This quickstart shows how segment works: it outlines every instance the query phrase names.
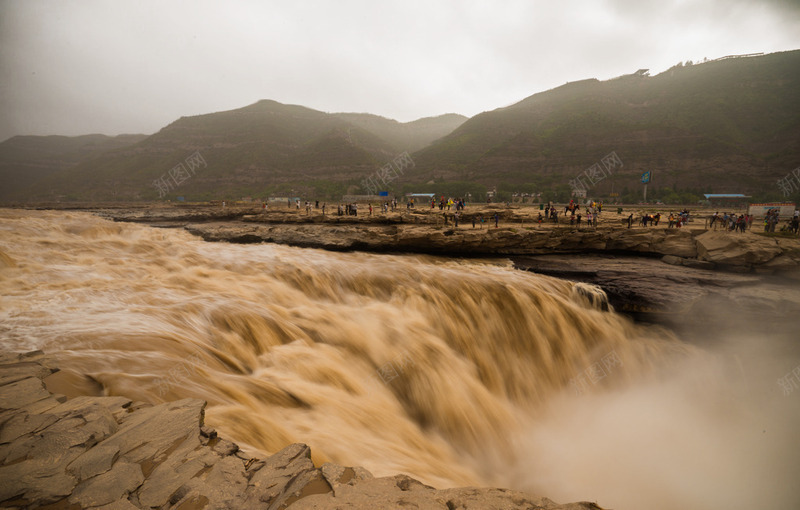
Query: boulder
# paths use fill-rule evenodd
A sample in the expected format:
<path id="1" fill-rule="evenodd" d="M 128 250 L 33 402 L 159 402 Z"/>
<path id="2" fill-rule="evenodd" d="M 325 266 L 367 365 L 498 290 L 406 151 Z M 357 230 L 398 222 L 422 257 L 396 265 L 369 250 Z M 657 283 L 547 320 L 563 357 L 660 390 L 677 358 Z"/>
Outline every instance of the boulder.
<path id="1" fill-rule="evenodd" d="M 783 250 L 773 239 L 761 237 L 757 235 L 718 231 L 708 231 L 696 237 L 698 256 L 701 260 L 713 262 L 722 266 L 730 266 L 749 267 L 764 264 L 781 254 Z"/>

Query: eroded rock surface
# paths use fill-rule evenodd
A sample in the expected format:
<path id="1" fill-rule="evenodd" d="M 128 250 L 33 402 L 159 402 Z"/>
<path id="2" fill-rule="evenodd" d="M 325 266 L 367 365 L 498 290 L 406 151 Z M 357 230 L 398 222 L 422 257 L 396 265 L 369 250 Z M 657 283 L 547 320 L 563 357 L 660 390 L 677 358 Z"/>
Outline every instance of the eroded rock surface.
<path id="1" fill-rule="evenodd" d="M 0 508 L 96 508 L 111 510 L 145 508 L 216 509 L 353 508 L 366 509 L 410 507 L 437 509 L 598 509 L 592 502 L 560 506 L 547 499 L 501 489 L 471 488 L 436 490 L 405 475 L 375 479 L 367 470 L 326 463 L 320 468 L 314 466 L 308 445 L 294 444 L 267 458 L 250 456 L 203 424 L 205 401 L 188 399 L 151 406 L 119 397 L 79 397 L 68 400 L 47 391 L 43 379 L 58 370 L 40 350 L 24 354 L 0 353 Z"/>
<path id="2" fill-rule="evenodd" d="M 795 280 L 784 274 L 767 275 L 712 271 L 703 267 L 703 261 L 666 256 L 661 259 L 605 255 L 553 254 L 540 256 L 512 257 L 516 267 L 537 273 L 597 285 L 604 290 L 615 309 L 644 321 L 669 325 L 677 329 L 705 329 L 704 324 L 730 325 L 731 329 L 753 328 L 757 331 L 767 323 L 773 328 L 781 324 L 791 329 L 792 319 L 800 315 L 800 287 Z M 709 336 L 722 333 L 718 326 Z"/>

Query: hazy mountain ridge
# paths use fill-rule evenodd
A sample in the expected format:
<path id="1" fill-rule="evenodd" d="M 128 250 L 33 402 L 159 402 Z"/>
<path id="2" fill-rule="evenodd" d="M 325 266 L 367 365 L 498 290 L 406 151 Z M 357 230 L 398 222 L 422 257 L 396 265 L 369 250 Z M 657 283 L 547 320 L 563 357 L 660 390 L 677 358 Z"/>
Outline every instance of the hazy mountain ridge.
<path id="1" fill-rule="evenodd" d="M 656 76 L 629 75 L 606 81 L 582 80 L 533 95 L 510 106 L 483 113 L 465 121 L 465 116 L 450 114 L 403 123 L 371 114 L 331 113 L 265 100 L 234 110 L 180 118 L 149 137 L 120 140 L 102 150 L 65 154 L 65 150 L 45 147 L 46 140 L 27 141 L 39 148 L 21 152 L 19 136 L 0 144 L 0 167 L 4 184 L 1 200 L 149 200 L 185 196 L 190 199 L 261 197 L 269 195 L 338 198 L 343 194 L 364 192 L 360 183 L 403 151 L 413 152 L 414 167 L 385 187 L 393 192 L 428 191 L 458 194 L 472 191 L 474 199 L 482 199 L 481 192 L 496 186 L 500 191 L 547 192 L 552 199 L 569 197 L 571 181 L 613 151 L 623 164 L 590 188 L 590 194 L 603 197 L 614 191 L 635 200 L 641 189 L 639 177 L 644 171 L 653 171 L 652 192 L 662 189 L 749 193 L 774 199 L 781 198 L 776 182 L 800 164 L 800 50 L 755 57 L 729 59 L 688 66 L 677 66 Z M 205 164 L 165 195 L 153 184 L 197 153 Z M 42 164 L 46 171 L 27 171 Z"/>
<path id="2" fill-rule="evenodd" d="M 362 113 L 339 113 L 334 115 L 376 135 L 389 142 L 394 146 L 409 152 L 415 152 L 423 148 L 432 142 L 450 133 L 469 118 L 458 114 L 451 113 L 435 117 L 428 117 L 405 123 L 372 114 Z"/>
<path id="3" fill-rule="evenodd" d="M 301 106 L 262 100 L 252 105 L 234 110 L 181 118 L 148 137 L 89 158 L 82 158 L 28 184 L 24 192 L 17 186 L 15 196 L 5 196 L 6 201 L 14 198 L 31 199 L 134 200 L 159 198 L 160 193 L 154 183 L 196 153 L 206 164 L 201 168 L 193 169 L 193 176 L 176 186 L 164 198 L 183 195 L 198 198 L 213 198 L 220 196 L 262 195 L 277 192 L 288 194 L 341 194 L 347 191 L 347 182 L 359 175 L 367 176 L 403 151 L 428 144 L 461 124 L 467 118 L 452 114 L 405 124 L 365 114 L 329 114 Z"/>
<path id="4" fill-rule="evenodd" d="M 623 186 L 635 186 L 640 173 L 651 170 L 656 174 L 654 185 L 677 187 L 712 187 L 715 192 L 754 192 L 775 188 L 775 182 L 800 163 L 800 50 L 757 57 L 731 59 L 673 68 L 654 77 L 631 75 L 607 81 L 585 80 L 533 95 L 509 107 L 477 115 L 447 136 L 414 155 L 416 166 L 410 177 L 421 180 L 433 175 L 440 181 L 474 181 L 490 186 L 502 182 L 541 188 L 563 186 L 613 150 L 625 164 L 616 171 L 617 191 Z M 597 184 L 596 192 L 604 193 L 610 191 L 611 178 Z"/>
<path id="5" fill-rule="evenodd" d="M 0 144 L 0 200 L 14 200 L 18 194 L 38 181 L 58 172 L 110 150 L 134 144 L 146 138 L 148 135 L 134 134 L 125 134 L 111 137 L 99 133 L 72 137 L 55 135 L 45 136 L 15 136 Z"/>

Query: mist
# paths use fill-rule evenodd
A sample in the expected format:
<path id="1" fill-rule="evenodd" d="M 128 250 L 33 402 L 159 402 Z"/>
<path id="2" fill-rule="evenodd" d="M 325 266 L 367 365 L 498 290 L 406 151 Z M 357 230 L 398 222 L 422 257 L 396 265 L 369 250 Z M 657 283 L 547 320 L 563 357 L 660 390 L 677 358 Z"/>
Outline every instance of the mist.
<path id="1" fill-rule="evenodd" d="M 796 479 L 800 464 L 795 445 L 800 444 L 800 377 L 791 377 L 794 390 L 788 390 L 777 381 L 800 367 L 800 349 L 796 336 L 797 321 L 786 316 L 777 331 L 755 335 L 754 325 L 723 314 L 708 323 L 705 346 L 697 347 L 692 355 L 674 359 L 651 376 L 623 387 L 592 386 L 593 391 L 576 396 L 567 390 L 550 401 L 519 441 L 521 456 L 515 471 L 514 486 L 535 493 L 548 493 L 553 499 L 566 501 L 591 500 L 606 508 L 624 509 L 645 508 L 656 510 L 682 508 L 704 509 L 797 508 L 800 502 Z M 707 337 L 717 330 L 723 335 L 709 343 Z M 739 325 L 745 333 L 731 333 Z"/>
<path id="2" fill-rule="evenodd" d="M 362 0 L 294 2 L 138 2 L 7 0 L 0 2 L 0 70 L 5 85 L 0 89 L 0 141 L 16 135 L 153 133 L 181 117 L 239 108 L 265 98 L 328 112 L 368 112 L 405 122 L 448 112 L 472 116 L 576 80 L 594 78 L 605 80 L 647 67 L 654 75 L 680 62 L 735 54 L 782 51 L 800 48 L 797 24 L 799 11 L 795 2 L 673 2 L 505 1 L 499 4 L 455 2 L 381 2 L 379 6 Z"/>

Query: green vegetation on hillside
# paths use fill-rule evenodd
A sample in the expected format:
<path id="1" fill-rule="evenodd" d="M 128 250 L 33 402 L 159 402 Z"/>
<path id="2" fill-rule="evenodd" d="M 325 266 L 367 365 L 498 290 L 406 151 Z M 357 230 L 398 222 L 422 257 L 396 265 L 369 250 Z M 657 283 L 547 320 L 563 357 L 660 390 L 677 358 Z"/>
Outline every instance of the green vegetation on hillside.
<path id="1" fill-rule="evenodd" d="M 569 200 L 576 179 L 582 179 L 591 198 L 637 202 L 642 195 L 641 173 L 651 170 L 654 179 L 648 186 L 648 200 L 669 203 L 695 203 L 706 193 L 745 193 L 757 200 L 800 199 L 797 188 L 786 197 L 776 183 L 800 165 L 800 50 L 767 55 L 677 66 L 656 76 L 630 75 L 602 82 L 595 79 L 582 80 L 531 96 L 513 105 L 467 119 L 454 113 L 403 124 L 370 114 L 331 113 L 265 100 L 240 109 L 178 119 L 151 137 L 16 137 L 0 144 L 1 200 L 118 200 L 237 199 L 243 197 L 291 196 L 337 200 L 344 194 L 366 194 L 364 182 L 406 150 L 415 164 L 380 187 L 394 194 L 422 192 L 471 197 L 482 202 L 491 189 L 501 202 L 523 192 L 546 201 Z M 612 153 L 618 162 L 609 165 L 604 159 Z"/>
<path id="2" fill-rule="evenodd" d="M 247 196 L 263 198 L 272 195 L 339 197 L 402 152 L 409 150 L 407 143 L 415 147 L 423 146 L 448 133 L 467 119 L 455 114 L 403 124 L 378 117 L 360 114 L 328 114 L 307 108 L 265 100 L 241 109 L 179 119 L 150 137 L 135 139 L 77 159 L 64 158 L 52 171 L 26 179 L 14 174 L 9 142 L 0 145 L 0 165 L 19 183 L 1 198 L 7 201 L 36 200 L 173 200 L 179 197 L 190 199 L 236 199 Z M 41 147 L 48 144 L 42 137 L 34 137 Z M 33 152 L 26 157 L 35 163 L 37 154 Z"/>
<path id="3" fill-rule="evenodd" d="M 585 80 L 534 95 L 514 105 L 475 116 L 446 137 L 413 155 L 417 164 L 410 178 L 423 182 L 429 178 L 466 180 L 521 191 L 527 183 L 537 183 L 539 192 L 553 192 L 614 151 L 624 165 L 613 169 L 614 176 L 589 185 L 589 195 L 606 197 L 626 186 L 633 191 L 630 198 L 641 195 L 640 175 L 646 171 L 655 171 L 648 197 L 659 198 L 662 186 L 664 198 L 671 200 L 695 199 L 701 190 L 718 193 L 739 192 L 779 199 L 784 197 L 775 183 L 800 163 L 800 50 L 757 57 L 731 59 L 673 68 L 654 77 L 631 75 L 607 81 Z"/>

